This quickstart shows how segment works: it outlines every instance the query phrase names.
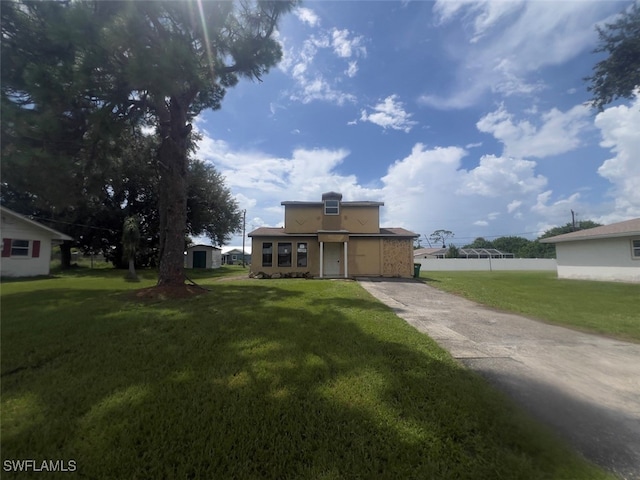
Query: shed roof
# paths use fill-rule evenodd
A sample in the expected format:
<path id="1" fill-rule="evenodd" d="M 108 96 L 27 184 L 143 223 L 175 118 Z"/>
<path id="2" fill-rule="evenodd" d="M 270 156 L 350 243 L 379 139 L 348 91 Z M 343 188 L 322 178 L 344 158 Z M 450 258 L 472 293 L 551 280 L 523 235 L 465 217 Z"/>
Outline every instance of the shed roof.
<path id="1" fill-rule="evenodd" d="M 196 245 L 192 245 L 187 248 L 187 250 L 198 248 L 206 248 L 210 249 L 221 250 L 219 247 L 208 245 L 202 244 L 198 244 Z"/>
<path id="2" fill-rule="evenodd" d="M 608 225 L 577 231 L 542 239 L 539 241 L 542 243 L 557 243 L 575 241 L 579 241 L 610 238 L 636 236 L 640 236 L 640 218 L 629 220 Z"/>

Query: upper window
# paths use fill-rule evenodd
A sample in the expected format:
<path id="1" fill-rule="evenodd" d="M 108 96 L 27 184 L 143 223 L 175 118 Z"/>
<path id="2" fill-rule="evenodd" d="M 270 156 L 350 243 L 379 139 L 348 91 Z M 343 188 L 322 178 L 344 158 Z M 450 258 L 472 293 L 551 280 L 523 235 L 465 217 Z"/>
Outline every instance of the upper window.
<path id="1" fill-rule="evenodd" d="M 324 205 L 325 215 L 338 215 L 339 213 L 339 200 L 325 200 Z"/>
<path id="2" fill-rule="evenodd" d="M 291 267 L 292 263 L 292 253 L 291 249 L 292 243 L 278 243 L 278 267 Z"/>
<path id="3" fill-rule="evenodd" d="M 272 265 L 273 250 L 271 242 L 264 242 L 262 245 L 262 266 L 269 267 L 273 266 Z"/>
<path id="4" fill-rule="evenodd" d="M 632 257 L 635 259 L 640 259 L 640 239 L 634 239 L 636 240 L 632 240 Z"/>
<path id="5" fill-rule="evenodd" d="M 11 245 L 11 256 L 29 256 L 29 240 L 19 240 L 13 239 Z"/>

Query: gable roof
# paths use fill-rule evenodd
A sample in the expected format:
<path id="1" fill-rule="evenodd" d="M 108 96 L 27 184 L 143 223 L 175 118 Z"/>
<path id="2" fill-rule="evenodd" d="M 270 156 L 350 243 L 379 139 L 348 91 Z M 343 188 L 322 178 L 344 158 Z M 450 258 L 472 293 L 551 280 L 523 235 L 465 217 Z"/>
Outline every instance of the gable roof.
<path id="1" fill-rule="evenodd" d="M 73 238 L 54 229 L 48 227 L 42 224 L 16 212 L 5 207 L 0 205 L 0 210 L 2 214 L 19 220 L 27 224 L 32 227 L 39 229 L 46 232 L 52 236 L 52 239 L 61 240 L 65 240 L 72 241 Z"/>
<path id="2" fill-rule="evenodd" d="M 557 243 L 573 241 L 578 241 L 598 239 L 634 236 L 640 236 L 640 218 L 629 220 L 608 225 L 577 231 L 546 238 L 540 240 L 541 243 Z"/>

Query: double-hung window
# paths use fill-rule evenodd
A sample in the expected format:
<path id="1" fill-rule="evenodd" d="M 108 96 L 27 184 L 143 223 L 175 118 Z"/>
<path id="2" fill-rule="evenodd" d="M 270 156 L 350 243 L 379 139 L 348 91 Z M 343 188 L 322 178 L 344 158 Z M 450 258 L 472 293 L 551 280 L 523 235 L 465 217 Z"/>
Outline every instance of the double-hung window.
<path id="1" fill-rule="evenodd" d="M 11 257 L 18 256 L 25 256 L 25 257 L 29 256 L 29 240 L 21 240 L 13 239 L 11 245 Z"/>
<path id="2" fill-rule="evenodd" d="M 640 259 L 640 239 L 634 239 L 631 241 L 632 253 L 632 258 L 635 259 Z"/>
<path id="3" fill-rule="evenodd" d="M 324 211 L 325 215 L 338 215 L 339 213 L 339 200 L 325 200 L 324 205 Z"/>

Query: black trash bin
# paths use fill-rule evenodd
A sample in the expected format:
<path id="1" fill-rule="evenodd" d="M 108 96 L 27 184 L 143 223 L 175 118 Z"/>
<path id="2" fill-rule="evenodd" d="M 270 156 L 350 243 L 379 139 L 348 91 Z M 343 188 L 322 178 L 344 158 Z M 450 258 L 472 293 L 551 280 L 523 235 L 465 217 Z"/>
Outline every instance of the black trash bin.
<path id="1" fill-rule="evenodd" d="M 420 272 L 421 264 L 419 263 L 414 263 L 414 278 L 419 278 L 420 276 Z"/>

